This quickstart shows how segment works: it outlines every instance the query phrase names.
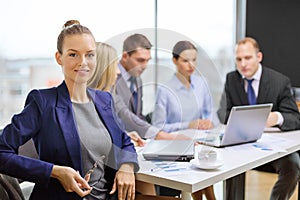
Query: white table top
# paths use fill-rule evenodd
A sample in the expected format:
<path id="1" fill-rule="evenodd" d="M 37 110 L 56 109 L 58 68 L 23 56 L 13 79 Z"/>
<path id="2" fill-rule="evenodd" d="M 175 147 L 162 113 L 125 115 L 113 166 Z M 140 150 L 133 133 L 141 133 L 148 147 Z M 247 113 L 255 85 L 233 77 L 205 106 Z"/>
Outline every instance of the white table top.
<path id="1" fill-rule="evenodd" d="M 300 131 L 293 131 L 291 132 L 285 132 L 281 133 L 275 132 L 264 133 L 262 138 L 255 143 L 251 143 L 222 148 L 216 148 L 199 145 L 195 148 L 195 157 L 197 156 L 197 152 L 202 148 L 212 148 L 218 152 L 218 158 L 224 160 L 224 165 L 217 169 L 209 170 L 200 169 L 193 166 L 187 162 L 177 162 L 176 167 L 181 168 L 181 167 L 186 168 L 173 172 L 167 172 L 162 169 L 152 171 L 150 170 L 156 167 L 156 163 L 151 161 L 146 161 L 141 154 L 142 148 L 138 149 L 139 155 L 140 170 L 136 175 L 136 179 L 146 182 L 164 186 L 180 190 L 187 193 L 191 193 L 199 190 L 216 183 L 222 181 L 249 170 L 296 151 L 300 149 Z M 187 135 L 191 135 L 191 132 L 187 131 Z"/>

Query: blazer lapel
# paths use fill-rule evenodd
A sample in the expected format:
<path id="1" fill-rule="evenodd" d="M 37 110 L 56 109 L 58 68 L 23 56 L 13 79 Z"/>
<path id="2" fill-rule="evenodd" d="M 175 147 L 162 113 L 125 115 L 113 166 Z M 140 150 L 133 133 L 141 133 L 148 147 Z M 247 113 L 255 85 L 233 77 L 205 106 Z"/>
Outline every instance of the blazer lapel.
<path id="1" fill-rule="evenodd" d="M 96 91 L 97 90 L 89 89 L 88 90 L 89 96 L 91 97 L 93 101 L 97 111 L 99 115 L 104 123 L 104 124 L 110 133 L 112 133 L 113 130 L 110 129 L 111 126 L 106 126 L 106 124 L 110 124 L 113 119 L 111 113 L 110 115 L 111 110 L 111 101 L 107 101 L 109 102 L 108 105 L 104 99 L 105 98 L 107 98 L 103 95 L 100 99 L 100 96 L 97 96 Z M 110 112 L 108 112 L 109 110 Z M 112 139 L 113 141 L 113 138 Z"/>
<path id="2" fill-rule="evenodd" d="M 270 90 L 270 85 L 268 79 L 269 81 L 270 77 L 268 77 L 268 73 L 264 70 L 264 67 L 262 67 L 262 73 L 259 86 L 257 101 L 257 103 L 262 103 L 266 102 L 266 99 Z"/>
<path id="3" fill-rule="evenodd" d="M 246 105 L 249 104 L 247 95 L 245 91 L 244 80 L 240 74 L 239 73 L 240 72 L 236 72 L 238 73 L 237 81 L 238 84 L 236 86 L 237 93 L 242 104 L 242 105 Z"/>
<path id="4" fill-rule="evenodd" d="M 71 102 L 65 83 L 62 83 L 57 89 L 58 93 L 56 110 L 57 116 L 58 121 L 61 128 L 70 157 L 71 158 L 74 169 L 79 171 L 82 172 L 81 163 L 80 143 L 80 139 L 77 131 L 72 109 Z"/>
<path id="5" fill-rule="evenodd" d="M 113 151 L 110 152 L 110 155 L 108 159 L 108 165 L 115 168 L 116 167 L 117 159 L 115 155 L 117 155 L 115 151 L 117 148 L 119 152 L 121 144 L 119 137 L 116 137 L 117 130 L 114 130 L 118 127 L 112 125 L 117 124 L 113 121 L 118 120 L 114 118 L 111 106 L 112 100 L 108 100 L 109 95 L 101 95 L 101 96 L 96 94 L 96 90 L 92 89 L 88 89 L 89 94 L 93 101 L 96 109 L 104 125 L 107 129 L 111 138 L 113 144 Z M 105 103 L 108 102 L 110 103 Z"/>

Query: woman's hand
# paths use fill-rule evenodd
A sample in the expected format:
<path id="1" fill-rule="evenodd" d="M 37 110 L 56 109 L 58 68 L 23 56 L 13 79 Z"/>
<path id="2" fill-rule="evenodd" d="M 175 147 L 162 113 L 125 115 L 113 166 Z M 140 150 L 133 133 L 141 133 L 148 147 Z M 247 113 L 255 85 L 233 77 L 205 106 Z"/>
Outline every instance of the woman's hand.
<path id="1" fill-rule="evenodd" d="M 210 120 L 204 119 L 198 119 L 196 120 L 195 120 L 191 122 L 190 123 L 188 127 L 188 128 L 193 129 L 207 130 L 212 128 L 213 126 L 212 122 Z"/>
<path id="2" fill-rule="evenodd" d="M 128 164 L 122 164 L 116 175 L 112 189 L 110 193 L 111 194 L 115 193 L 118 187 L 118 200 L 134 200 L 135 198 L 135 179 L 133 167 L 133 164 L 132 164 L 126 163 Z"/>
<path id="3" fill-rule="evenodd" d="M 204 120 L 199 120 L 198 129 L 203 130 L 207 130 L 212 128 L 213 126 L 211 121 L 206 119 L 202 119 Z"/>
<path id="4" fill-rule="evenodd" d="M 80 174 L 73 169 L 69 167 L 54 165 L 52 170 L 51 177 L 58 179 L 64 188 L 67 192 L 76 192 L 79 196 L 83 197 L 87 195 L 91 192 L 92 188 L 92 187 L 89 186 L 87 181 L 83 178 L 80 175 Z M 89 180 L 89 177 L 85 177 L 88 178 Z"/>

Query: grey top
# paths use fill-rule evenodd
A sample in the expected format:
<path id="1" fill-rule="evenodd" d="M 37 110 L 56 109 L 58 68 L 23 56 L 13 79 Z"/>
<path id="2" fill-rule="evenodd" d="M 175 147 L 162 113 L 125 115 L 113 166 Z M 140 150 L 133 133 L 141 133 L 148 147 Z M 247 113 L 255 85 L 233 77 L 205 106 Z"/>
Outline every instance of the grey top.
<path id="1" fill-rule="evenodd" d="M 104 188 L 106 181 L 104 177 L 104 165 L 106 161 L 110 151 L 112 144 L 111 138 L 107 130 L 103 124 L 94 106 L 93 102 L 83 103 L 72 103 L 78 131 L 80 137 L 83 171 L 85 175 L 93 166 L 97 162 L 97 166 L 91 174 L 90 178 L 89 185 L 93 187 L 92 192 L 87 196 L 83 199 L 89 200 L 96 199 L 106 199 L 107 192 L 108 192 L 106 188 Z M 103 161 L 103 156 L 105 157 Z"/>

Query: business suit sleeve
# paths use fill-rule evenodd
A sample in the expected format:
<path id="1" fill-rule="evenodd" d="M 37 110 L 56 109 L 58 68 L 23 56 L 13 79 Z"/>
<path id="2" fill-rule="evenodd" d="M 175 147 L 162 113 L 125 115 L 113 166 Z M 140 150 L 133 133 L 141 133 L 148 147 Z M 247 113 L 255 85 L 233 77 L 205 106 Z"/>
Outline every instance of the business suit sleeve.
<path id="1" fill-rule="evenodd" d="M 21 113 L 14 115 L 12 119 L 11 124 L 7 125 L 0 136 L 0 172 L 15 177 L 37 183 L 42 184 L 47 184 L 49 180 L 53 165 L 53 164 L 39 160 L 26 157 L 18 155 L 18 148 L 25 143 L 34 136 L 39 130 L 41 126 L 43 111 L 43 101 L 40 96 L 38 91 L 35 90 L 30 93 L 27 98 L 25 107 Z"/>
<path id="2" fill-rule="evenodd" d="M 226 95 L 225 88 L 222 93 L 221 98 L 219 103 L 219 107 L 217 113 L 219 121 L 223 124 L 225 123 L 226 113 L 226 108 L 227 110 L 226 103 Z"/>
<path id="3" fill-rule="evenodd" d="M 155 137 L 159 130 L 147 122 L 141 119 L 129 110 L 127 106 L 124 103 L 122 99 L 118 94 L 114 95 L 114 106 L 117 113 L 117 114 L 122 121 L 126 131 L 130 132 L 131 131 L 136 131 L 143 138 L 148 138 Z"/>
<path id="4" fill-rule="evenodd" d="M 300 122 L 299 111 L 294 98 L 291 92 L 291 84 L 290 79 L 286 76 L 267 67 L 263 67 L 261 79 L 260 81 L 259 92 L 257 99 L 257 103 L 273 103 L 272 111 L 276 111 L 280 112 L 284 119 L 283 124 L 279 128 L 284 131 L 300 129 Z"/>
<path id="5" fill-rule="evenodd" d="M 279 93 L 277 104 L 274 111 L 279 111 L 282 115 L 284 119 L 284 121 L 280 129 L 284 131 L 300 129 L 300 115 L 298 109 L 298 108 L 293 97 L 291 93 L 291 86 L 290 82 L 288 78 L 286 78 L 279 82 L 281 82 L 281 89 Z"/>
<path id="6" fill-rule="evenodd" d="M 224 89 L 221 97 L 218 112 L 217 110 L 218 117 L 221 123 L 226 124 L 232 107 L 233 107 L 234 103 L 233 102 L 233 98 L 237 99 L 238 94 L 234 96 L 236 97 L 232 97 L 232 93 L 235 93 L 236 89 L 233 88 L 232 80 L 234 79 L 232 74 L 227 74 L 226 76 L 226 80 L 224 85 Z M 235 79 L 234 81 L 236 81 Z M 241 104 L 240 102 L 239 104 Z"/>

